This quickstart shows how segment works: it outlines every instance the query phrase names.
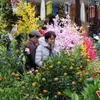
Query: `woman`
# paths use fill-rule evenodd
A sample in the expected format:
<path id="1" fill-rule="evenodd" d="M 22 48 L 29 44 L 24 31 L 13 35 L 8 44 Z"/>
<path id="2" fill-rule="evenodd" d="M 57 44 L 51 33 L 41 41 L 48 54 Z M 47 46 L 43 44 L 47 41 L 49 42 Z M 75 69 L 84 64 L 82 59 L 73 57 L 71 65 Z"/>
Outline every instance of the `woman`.
<path id="1" fill-rule="evenodd" d="M 44 37 L 41 37 L 39 40 L 39 45 L 36 50 L 35 61 L 36 64 L 40 67 L 42 67 L 42 61 L 44 60 L 49 56 L 51 56 L 55 54 L 59 51 L 59 48 L 57 47 L 59 47 L 56 42 L 56 40 L 55 42 L 56 37 L 55 33 L 52 31 L 47 31 L 49 32 L 45 33 Z"/>

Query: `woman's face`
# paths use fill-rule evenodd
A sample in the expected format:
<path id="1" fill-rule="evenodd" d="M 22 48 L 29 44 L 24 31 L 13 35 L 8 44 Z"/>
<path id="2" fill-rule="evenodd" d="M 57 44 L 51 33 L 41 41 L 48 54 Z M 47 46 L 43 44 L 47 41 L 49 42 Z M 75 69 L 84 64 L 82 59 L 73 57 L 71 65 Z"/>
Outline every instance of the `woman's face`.
<path id="1" fill-rule="evenodd" d="M 47 43 L 51 45 L 52 44 L 54 44 L 55 40 L 55 38 L 52 34 L 51 38 L 48 38 Z"/>

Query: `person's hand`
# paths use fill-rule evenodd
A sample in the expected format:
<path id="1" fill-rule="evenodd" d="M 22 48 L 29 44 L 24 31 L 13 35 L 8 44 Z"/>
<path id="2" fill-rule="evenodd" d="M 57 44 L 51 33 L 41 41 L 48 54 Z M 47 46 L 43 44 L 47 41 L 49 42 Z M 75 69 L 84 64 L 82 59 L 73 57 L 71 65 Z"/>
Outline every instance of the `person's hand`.
<path id="1" fill-rule="evenodd" d="M 30 54 L 30 49 L 29 48 L 25 48 L 25 52 L 28 54 Z"/>
<path id="2" fill-rule="evenodd" d="M 54 42 L 52 42 L 51 45 L 51 49 L 54 49 Z"/>
<path id="3" fill-rule="evenodd" d="M 35 71 L 34 68 L 31 68 L 29 71 L 30 74 L 34 74 Z"/>
<path id="4" fill-rule="evenodd" d="M 35 46 L 38 46 L 39 44 L 40 43 L 36 43 Z"/>

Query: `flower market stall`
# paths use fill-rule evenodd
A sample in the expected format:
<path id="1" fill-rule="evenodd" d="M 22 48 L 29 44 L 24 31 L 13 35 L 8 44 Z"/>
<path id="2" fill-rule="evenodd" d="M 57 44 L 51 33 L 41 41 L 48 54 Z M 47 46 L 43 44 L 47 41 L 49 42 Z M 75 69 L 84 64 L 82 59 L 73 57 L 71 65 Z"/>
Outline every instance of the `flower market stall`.
<path id="1" fill-rule="evenodd" d="M 94 42 L 92 38 L 87 35 L 87 33 L 83 27 L 80 27 L 73 23 L 68 13 L 66 12 L 66 16 L 61 18 L 58 15 L 53 19 L 54 23 L 50 25 L 48 21 L 46 25 L 47 30 L 45 31 L 49 31 L 51 30 L 55 32 L 58 43 L 60 50 L 56 55 L 49 57 L 42 62 L 42 66 L 41 68 L 37 67 L 37 69 L 32 73 L 28 72 L 25 68 L 25 64 L 26 60 L 23 51 L 26 39 L 27 36 L 30 30 L 34 29 L 39 30 L 39 18 L 35 16 L 35 6 L 33 6 L 29 3 L 28 2 L 24 2 L 24 3 L 20 1 L 18 4 L 16 15 L 17 15 L 19 19 L 17 21 L 15 25 L 19 27 L 16 28 L 18 28 L 15 34 L 15 37 L 20 34 L 23 36 L 22 41 L 21 39 L 20 49 L 16 49 L 17 42 L 16 39 L 12 39 L 12 41 L 10 41 L 10 49 L 11 53 L 9 55 L 7 52 L 7 47 L 9 40 L 7 39 L 5 34 L 1 35 L 0 38 L 0 100 L 99 100 L 99 95 L 97 95 L 97 92 L 100 91 L 100 60 L 98 56 L 99 56 L 94 45 Z M 6 25 L 2 23 L 3 27 L 0 27 L 0 33 L 6 31 Z"/>

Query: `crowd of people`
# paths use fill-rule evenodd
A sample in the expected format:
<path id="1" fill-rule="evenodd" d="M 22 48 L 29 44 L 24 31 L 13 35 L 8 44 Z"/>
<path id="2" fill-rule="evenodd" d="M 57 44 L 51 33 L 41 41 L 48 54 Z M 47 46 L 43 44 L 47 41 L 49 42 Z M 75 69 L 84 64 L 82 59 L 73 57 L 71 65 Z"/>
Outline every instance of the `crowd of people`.
<path id="1" fill-rule="evenodd" d="M 38 30 L 31 30 L 28 34 L 28 35 L 27 39 L 23 48 L 24 48 L 23 51 L 24 51 L 23 53 L 26 59 L 25 66 L 26 70 L 30 72 L 35 72 L 33 71 L 37 69 L 37 67 L 42 68 L 42 64 L 43 60 L 45 60 L 47 57 L 52 56 L 59 52 L 60 51 L 59 44 L 59 43 L 56 39 L 56 35 L 54 31 L 47 31 L 46 23 L 44 24 L 40 27 L 42 28 L 37 31 Z M 17 30 L 17 26 L 13 27 L 9 33 L 4 36 L 6 36 L 6 40 L 8 41 L 5 41 L 7 48 L 7 53 L 10 54 L 11 54 L 10 47 L 10 42 L 14 39 L 16 39 L 17 43 L 16 49 L 20 50 L 20 45 L 22 41 L 23 35 L 23 33 L 22 33 L 15 37 L 14 36 Z M 50 20 L 51 23 L 48 24 L 53 24 L 53 21 Z M 0 36 L 1 37 L 3 37 L 3 35 Z M 94 39 L 95 41 L 95 37 L 94 35 Z M 62 25 L 59 26 L 63 27 Z M 100 46 L 100 43 L 99 44 Z"/>
<path id="2" fill-rule="evenodd" d="M 33 71 L 37 69 L 37 67 L 41 68 L 42 66 L 42 61 L 46 59 L 48 56 L 52 56 L 56 54 L 58 51 L 59 53 L 59 48 L 58 44 L 56 40 L 56 36 L 55 32 L 51 31 L 47 31 L 46 33 L 46 26 L 42 26 L 40 30 L 36 31 L 38 30 L 31 30 L 29 34 L 28 35 L 27 39 L 23 48 L 24 48 L 24 55 L 26 59 L 25 67 L 28 72 Z M 7 34 L 6 35 L 6 40 L 8 37 L 9 43 L 7 43 L 7 53 L 10 54 L 11 54 L 10 47 L 10 42 L 14 39 L 16 39 L 18 44 L 17 45 L 16 47 L 18 48 L 15 48 L 20 50 L 20 46 L 21 42 L 22 34 L 21 34 L 16 37 L 14 37 L 14 34 L 16 30 L 15 28 L 16 27 L 12 28 L 11 32 Z"/>
<path id="3" fill-rule="evenodd" d="M 26 66 L 27 70 L 36 69 L 36 66 L 40 67 L 41 69 L 42 65 L 42 61 L 46 59 L 48 56 L 52 56 L 56 54 L 59 50 L 58 46 L 57 45 L 56 39 L 56 35 L 53 31 L 49 31 L 47 32 L 43 35 L 37 31 L 36 30 L 32 30 L 29 34 L 29 38 L 27 42 L 26 43 L 25 47 L 26 61 Z"/>

